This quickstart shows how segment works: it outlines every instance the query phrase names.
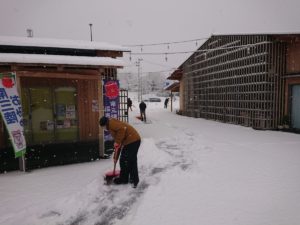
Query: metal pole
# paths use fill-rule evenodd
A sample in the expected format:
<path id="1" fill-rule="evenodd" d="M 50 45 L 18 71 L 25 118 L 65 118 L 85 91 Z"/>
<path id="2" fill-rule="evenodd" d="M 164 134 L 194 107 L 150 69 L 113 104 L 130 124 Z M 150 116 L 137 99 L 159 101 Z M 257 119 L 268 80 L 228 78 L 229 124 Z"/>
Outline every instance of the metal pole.
<path id="1" fill-rule="evenodd" d="M 139 65 L 139 61 L 136 61 L 136 65 L 138 68 L 138 79 L 137 84 L 138 82 L 138 102 L 140 102 L 140 74 Z"/>
<path id="2" fill-rule="evenodd" d="M 173 109 L 173 94 L 171 90 L 171 105 L 170 103 L 171 109 L 170 109 L 172 113 Z"/>
<path id="3" fill-rule="evenodd" d="M 20 171 L 26 172 L 26 164 L 25 157 L 23 154 L 23 156 L 19 158 L 19 167 Z"/>
<path id="4" fill-rule="evenodd" d="M 139 57 L 137 63 L 136 61 L 136 65 L 138 68 L 138 102 L 141 102 L 142 98 L 142 89 L 141 84 L 142 86 L 141 82 L 140 67 L 140 62 L 143 60 L 140 58 Z"/>
<path id="5" fill-rule="evenodd" d="M 141 65 L 140 67 L 140 81 L 141 93 L 141 97 L 140 101 L 144 100 L 143 99 L 143 87 L 142 76 Z"/>
<path id="6" fill-rule="evenodd" d="M 91 43 L 93 41 L 92 32 L 92 25 L 94 24 L 90 23 L 89 25 L 90 27 L 90 35 Z"/>
<path id="7" fill-rule="evenodd" d="M 140 74 L 140 62 L 138 62 L 138 102 L 142 101 L 141 100 L 141 89 Z"/>
<path id="8" fill-rule="evenodd" d="M 26 159 L 24 153 L 21 158 L 20 156 L 19 159 L 19 168 L 21 171 L 26 172 Z M 20 95 L 21 92 L 21 86 L 20 77 L 18 76 L 16 76 L 17 90 Z"/>

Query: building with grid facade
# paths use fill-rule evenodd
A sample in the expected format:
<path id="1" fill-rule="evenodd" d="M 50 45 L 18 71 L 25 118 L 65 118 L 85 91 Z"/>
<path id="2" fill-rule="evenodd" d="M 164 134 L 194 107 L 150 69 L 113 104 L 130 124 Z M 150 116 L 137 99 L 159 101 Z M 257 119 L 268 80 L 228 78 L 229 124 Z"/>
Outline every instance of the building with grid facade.
<path id="1" fill-rule="evenodd" d="M 300 35 L 294 34 L 265 34 L 254 35 L 217 35 L 210 38 L 196 51 L 170 76 L 170 79 L 175 79 L 180 80 L 180 94 L 181 98 L 180 113 L 187 116 L 204 118 L 223 122 L 248 126 L 259 129 L 273 129 L 278 127 L 282 122 L 283 118 L 288 117 L 295 121 L 292 125 L 297 129 L 298 123 L 297 108 L 300 103 L 294 102 L 294 107 L 291 101 L 291 97 L 295 88 L 298 90 L 300 82 L 299 76 L 300 70 Z"/>

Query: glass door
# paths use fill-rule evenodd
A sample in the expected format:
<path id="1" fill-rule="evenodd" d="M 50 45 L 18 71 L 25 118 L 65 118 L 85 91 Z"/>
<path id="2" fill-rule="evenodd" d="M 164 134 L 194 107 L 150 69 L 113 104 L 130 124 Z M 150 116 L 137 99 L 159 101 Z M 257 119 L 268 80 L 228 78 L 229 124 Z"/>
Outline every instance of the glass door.
<path id="1" fill-rule="evenodd" d="M 78 140 L 78 123 L 76 103 L 76 97 L 77 95 L 75 87 L 59 87 L 54 89 L 55 105 L 55 113 L 56 117 L 55 124 L 55 139 L 58 141 L 74 141 Z"/>
<path id="2" fill-rule="evenodd" d="M 31 139 L 34 144 L 45 143 L 52 143 L 54 140 L 54 129 L 53 106 L 53 102 L 52 98 L 51 89 L 46 87 L 40 87 L 36 88 L 28 88 L 30 99 L 30 104 L 29 109 L 30 107 L 31 130 Z"/>

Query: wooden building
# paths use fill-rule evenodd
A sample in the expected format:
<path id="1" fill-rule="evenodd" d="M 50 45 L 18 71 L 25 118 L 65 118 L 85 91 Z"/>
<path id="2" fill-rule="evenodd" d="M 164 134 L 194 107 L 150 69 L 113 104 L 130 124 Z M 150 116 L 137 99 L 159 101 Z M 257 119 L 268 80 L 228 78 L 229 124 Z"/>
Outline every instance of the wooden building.
<path id="1" fill-rule="evenodd" d="M 81 41 L 59 40 L 31 38 L 5 37 L 0 37 L 0 73 L 16 73 L 18 87 L 22 103 L 25 135 L 27 144 L 26 161 L 27 169 L 85 161 L 95 160 L 103 156 L 104 150 L 102 146 L 103 136 L 98 124 L 99 118 L 103 113 L 102 79 L 117 79 L 117 68 L 123 68 L 123 62 L 117 57 L 122 57 L 124 52 L 130 51 L 123 47 L 105 43 Z M 1 120 L 0 139 L 0 172 L 18 169 L 18 160 L 14 158 L 13 152 L 2 121 Z"/>
<path id="2" fill-rule="evenodd" d="M 180 113 L 187 116 L 198 117 L 230 123 L 253 127 L 259 129 L 277 129 L 280 125 L 288 124 L 290 128 L 296 130 L 300 129 L 300 34 L 248 34 L 243 35 L 213 35 L 175 71 L 171 75 L 168 79 L 180 80 L 180 94 L 181 98 Z"/>

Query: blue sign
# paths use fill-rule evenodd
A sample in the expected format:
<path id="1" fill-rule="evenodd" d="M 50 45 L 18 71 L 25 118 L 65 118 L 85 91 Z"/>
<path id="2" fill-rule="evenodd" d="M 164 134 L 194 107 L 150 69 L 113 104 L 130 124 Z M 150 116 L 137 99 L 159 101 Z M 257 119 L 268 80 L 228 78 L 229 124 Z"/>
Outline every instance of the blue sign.
<path id="1" fill-rule="evenodd" d="M 104 115 L 109 118 L 114 118 L 118 119 L 119 117 L 119 81 L 117 80 L 103 80 L 103 93 L 104 111 Z M 105 141 L 114 139 L 112 137 L 108 131 L 104 131 L 104 139 Z"/>

